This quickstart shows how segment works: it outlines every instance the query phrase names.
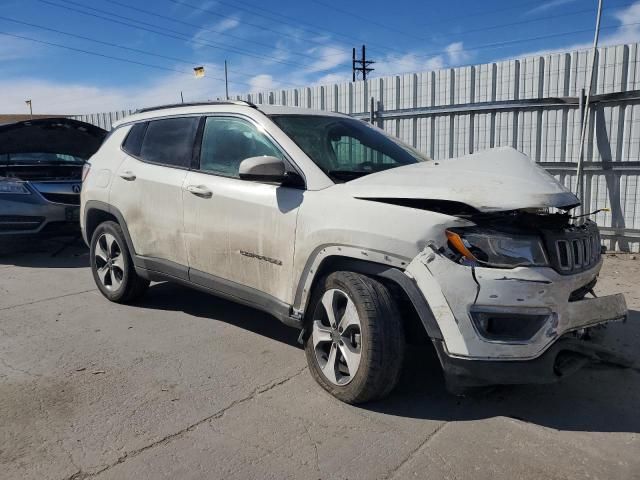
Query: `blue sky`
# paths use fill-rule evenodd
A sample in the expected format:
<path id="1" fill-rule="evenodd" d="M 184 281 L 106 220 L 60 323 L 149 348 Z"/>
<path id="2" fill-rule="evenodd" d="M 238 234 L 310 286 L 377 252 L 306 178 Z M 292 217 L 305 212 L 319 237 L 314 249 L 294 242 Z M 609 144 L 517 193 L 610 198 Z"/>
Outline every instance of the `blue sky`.
<path id="1" fill-rule="evenodd" d="M 366 43 L 368 57 L 376 61 L 374 76 L 488 62 L 511 57 L 571 48 L 585 48 L 592 42 L 596 0 L 465 0 L 444 2 L 405 0 L 391 2 L 320 0 L 154 0 L 0 0 L 0 31 L 14 36 L 0 35 L 0 113 L 23 112 L 26 98 L 32 98 L 35 113 L 80 113 L 130 108 L 179 100 L 181 90 L 186 101 L 213 98 L 224 93 L 222 61 L 229 60 L 230 94 L 351 80 L 351 48 Z M 603 44 L 640 42 L 640 0 L 605 0 L 601 38 Z M 204 79 L 193 78 L 192 67 L 204 64 L 207 73 Z M 50 44 L 58 44 L 78 50 L 64 49 Z M 90 51 L 104 56 L 91 55 L 77 50 Z M 128 62 L 105 57 L 117 57 Z"/>

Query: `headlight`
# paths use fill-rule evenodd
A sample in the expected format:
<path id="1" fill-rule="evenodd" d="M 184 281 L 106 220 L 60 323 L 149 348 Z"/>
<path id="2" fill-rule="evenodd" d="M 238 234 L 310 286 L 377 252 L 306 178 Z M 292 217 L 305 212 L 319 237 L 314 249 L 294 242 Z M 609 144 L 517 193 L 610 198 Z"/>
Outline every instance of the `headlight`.
<path id="1" fill-rule="evenodd" d="M 461 228 L 446 230 L 450 248 L 467 260 L 476 264 L 492 267 L 503 268 L 512 268 L 518 266 L 543 266 L 549 264 L 540 238 L 530 235 L 509 234 L 489 229 L 473 228 Z"/>
<path id="2" fill-rule="evenodd" d="M 0 194 L 29 194 L 31 193 L 26 187 L 23 182 L 19 181 L 9 180 L 0 180 Z"/>

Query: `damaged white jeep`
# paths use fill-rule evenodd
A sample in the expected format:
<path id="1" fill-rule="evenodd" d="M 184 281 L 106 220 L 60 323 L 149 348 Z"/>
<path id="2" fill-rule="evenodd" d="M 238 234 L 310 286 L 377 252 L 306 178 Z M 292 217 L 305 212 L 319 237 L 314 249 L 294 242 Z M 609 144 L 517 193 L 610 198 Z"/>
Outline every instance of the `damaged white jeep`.
<path id="1" fill-rule="evenodd" d="M 344 115 L 281 107 L 257 107 L 241 101 L 161 107 L 143 110 L 119 122 L 85 169 L 81 201 L 81 229 L 90 248 L 91 266 L 98 289 L 112 302 L 131 302 L 144 293 L 151 281 L 175 281 L 269 312 L 287 324 L 299 328 L 311 374 L 324 389 L 345 402 L 357 403 L 383 397 L 395 387 L 404 360 L 405 343 L 423 336 L 434 344 L 449 388 L 455 390 L 482 385 L 551 382 L 593 359 L 607 361 L 614 354 L 582 335 L 592 326 L 627 317 L 624 296 L 590 297 L 601 266 L 601 244 L 597 226 L 585 217 L 573 218 L 569 212 L 580 203 L 575 196 L 524 155 L 510 148 L 498 148 L 451 160 L 434 161 L 377 128 Z"/>

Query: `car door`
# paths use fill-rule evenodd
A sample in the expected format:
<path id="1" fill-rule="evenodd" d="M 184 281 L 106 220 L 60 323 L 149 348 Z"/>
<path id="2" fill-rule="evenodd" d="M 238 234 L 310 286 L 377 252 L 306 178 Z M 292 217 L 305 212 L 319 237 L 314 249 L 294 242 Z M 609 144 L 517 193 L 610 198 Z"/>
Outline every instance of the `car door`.
<path id="1" fill-rule="evenodd" d="M 264 294 L 285 303 L 290 303 L 295 232 L 298 209 L 303 197 L 303 190 L 272 184 L 241 180 L 238 175 L 239 163 L 246 158 L 264 155 L 275 156 L 286 161 L 286 156 L 278 145 L 256 124 L 246 118 L 235 116 L 211 116 L 206 118 L 202 138 L 198 169 L 187 174 L 184 196 L 185 239 L 192 281 L 218 290 L 220 286 L 231 289 L 236 296 L 246 295 L 255 298 Z"/>
<path id="2" fill-rule="evenodd" d="M 117 170 L 110 194 L 110 203 L 118 209 L 124 217 L 136 254 L 144 257 L 145 267 L 151 270 L 163 271 L 182 278 L 187 278 L 188 263 L 183 234 L 183 223 L 182 188 L 193 157 L 196 133 L 200 117 L 177 117 L 150 121 L 134 125 L 123 144 L 123 149 L 128 154 Z"/>

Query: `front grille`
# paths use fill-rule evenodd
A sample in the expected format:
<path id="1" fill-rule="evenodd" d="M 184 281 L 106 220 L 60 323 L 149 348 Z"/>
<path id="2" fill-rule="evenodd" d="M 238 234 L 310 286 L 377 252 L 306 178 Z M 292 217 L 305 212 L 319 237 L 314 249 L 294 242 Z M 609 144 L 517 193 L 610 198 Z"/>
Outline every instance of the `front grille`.
<path id="1" fill-rule="evenodd" d="M 38 216 L 3 215 L 0 215 L 0 231 L 6 232 L 11 231 L 26 231 L 37 230 L 44 220 L 44 217 Z"/>
<path id="2" fill-rule="evenodd" d="M 72 194 L 50 193 L 46 193 L 40 192 L 42 196 L 46 199 L 51 202 L 64 204 L 71 205 L 80 205 L 80 194 Z"/>
<path id="3" fill-rule="evenodd" d="M 599 232 L 597 226 L 594 222 L 587 220 L 584 224 L 570 226 L 561 231 L 548 231 L 544 232 L 545 242 L 550 259 L 551 264 L 560 274 L 571 274 L 583 271 L 589 269 L 600 261 L 601 253 L 601 244 Z"/>

